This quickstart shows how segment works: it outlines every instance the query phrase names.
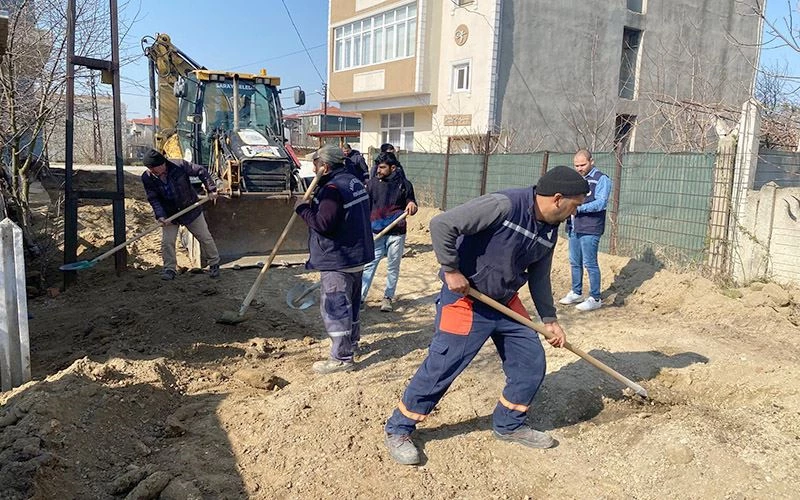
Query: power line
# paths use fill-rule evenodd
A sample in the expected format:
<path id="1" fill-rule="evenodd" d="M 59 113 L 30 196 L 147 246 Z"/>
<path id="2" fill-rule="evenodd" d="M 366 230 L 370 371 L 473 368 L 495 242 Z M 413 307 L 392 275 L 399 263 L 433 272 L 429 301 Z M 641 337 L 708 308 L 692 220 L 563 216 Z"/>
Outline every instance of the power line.
<path id="1" fill-rule="evenodd" d="M 317 67 L 304 41 L 302 36 L 299 31 L 286 4 L 285 0 L 281 0 L 282 3 L 286 11 L 290 21 L 305 51 L 321 82 L 326 82 L 326 79 L 322 77 L 321 73 Z"/>
<path id="2" fill-rule="evenodd" d="M 261 60 L 236 66 L 231 67 L 228 69 L 237 69 L 258 64 L 282 58 L 302 53 L 306 51 L 305 49 L 291 52 Z M 327 46 L 327 42 L 310 47 L 306 50 L 312 50 Z"/>

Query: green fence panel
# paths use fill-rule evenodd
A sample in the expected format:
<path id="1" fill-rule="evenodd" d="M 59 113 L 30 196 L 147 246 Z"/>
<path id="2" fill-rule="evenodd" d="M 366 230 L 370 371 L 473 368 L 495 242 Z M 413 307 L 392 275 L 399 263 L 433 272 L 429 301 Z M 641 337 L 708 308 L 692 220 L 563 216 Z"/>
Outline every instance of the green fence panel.
<path id="1" fill-rule="evenodd" d="M 399 159 L 408 178 L 412 182 L 418 202 L 422 206 L 430 206 L 441 207 L 442 202 L 445 154 L 411 153 L 400 153 Z"/>
<path id="2" fill-rule="evenodd" d="M 713 186 L 714 154 L 703 154 L 628 153 L 623 158 L 618 221 L 618 254 L 638 257 L 650 253 L 685 263 L 702 261 L 705 254 L 707 232 Z"/>
<path id="3" fill-rule="evenodd" d="M 455 207 L 480 195 L 480 191 L 484 157 L 483 155 L 456 154 L 450 156 L 449 164 L 447 194 L 447 209 Z"/>
<path id="4" fill-rule="evenodd" d="M 486 193 L 489 193 L 509 188 L 530 186 L 536 183 L 539 177 L 545 153 L 531 153 L 529 154 L 502 154 L 490 155 L 488 165 L 488 171 L 486 187 Z"/>

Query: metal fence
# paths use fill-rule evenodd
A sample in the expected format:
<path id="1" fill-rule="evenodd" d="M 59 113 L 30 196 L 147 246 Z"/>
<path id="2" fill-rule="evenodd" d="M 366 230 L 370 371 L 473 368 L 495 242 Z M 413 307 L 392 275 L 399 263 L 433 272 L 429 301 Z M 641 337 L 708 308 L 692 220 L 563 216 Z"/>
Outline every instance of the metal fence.
<path id="1" fill-rule="evenodd" d="M 606 236 L 601 241 L 601 251 L 634 257 L 667 260 L 674 264 L 698 264 L 708 260 L 711 237 L 716 233 L 710 229 L 712 218 L 712 208 L 718 205 L 727 207 L 730 203 L 714 203 L 715 196 L 730 196 L 729 188 L 715 189 L 715 155 L 702 153 L 628 153 L 602 152 L 594 154 L 595 165 L 612 178 L 615 186 L 609 208 Z M 422 202 L 446 210 L 483 194 L 508 188 L 534 185 L 543 172 L 557 165 L 572 165 L 573 153 L 536 152 L 524 154 L 438 154 L 404 153 L 399 156 L 407 175 L 413 182 Z M 730 183 L 728 176 L 721 182 Z"/>
<path id="2" fill-rule="evenodd" d="M 780 187 L 800 187 L 800 153 L 796 152 L 789 152 L 761 149 L 759 153 L 753 188 L 758 191 L 765 183 L 774 182 Z"/>

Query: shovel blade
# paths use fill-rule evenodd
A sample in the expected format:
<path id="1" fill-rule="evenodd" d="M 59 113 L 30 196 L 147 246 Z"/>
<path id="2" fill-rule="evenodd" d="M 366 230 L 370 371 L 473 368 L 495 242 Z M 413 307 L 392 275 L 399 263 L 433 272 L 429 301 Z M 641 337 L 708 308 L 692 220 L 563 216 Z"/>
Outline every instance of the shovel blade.
<path id="1" fill-rule="evenodd" d="M 97 263 L 94 261 L 81 260 L 76 262 L 65 264 L 59 267 L 60 270 L 65 271 L 73 271 L 82 270 L 94 267 L 94 265 Z"/>
<path id="2" fill-rule="evenodd" d="M 312 291 L 318 288 L 318 284 L 309 285 L 301 283 L 294 286 L 287 292 L 286 299 L 286 303 L 290 308 L 298 310 L 303 310 L 308 308 L 314 304 L 315 300 Z"/>

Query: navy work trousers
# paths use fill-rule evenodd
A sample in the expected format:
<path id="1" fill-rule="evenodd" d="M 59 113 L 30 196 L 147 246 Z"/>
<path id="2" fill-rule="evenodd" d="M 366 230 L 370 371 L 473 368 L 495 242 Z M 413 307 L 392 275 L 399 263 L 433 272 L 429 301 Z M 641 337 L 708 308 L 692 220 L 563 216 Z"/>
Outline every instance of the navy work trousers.
<path id="1" fill-rule="evenodd" d="M 542 344 L 536 332 L 486 305 L 476 300 L 451 292 L 445 283 L 438 298 L 435 331 L 427 356 L 408 385 L 399 405 L 387 422 L 385 429 L 389 434 L 410 434 L 418 422 L 431 412 L 455 379 L 469 364 L 490 336 L 499 354 L 506 377 L 506 385 L 493 412 L 493 428 L 501 434 L 510 433 L 524 424 L 529 406 L 540 386 L 545 374 L 546 362 Z M 526 316 L 519 298 L 515 296 L 508 306 Z"/>

